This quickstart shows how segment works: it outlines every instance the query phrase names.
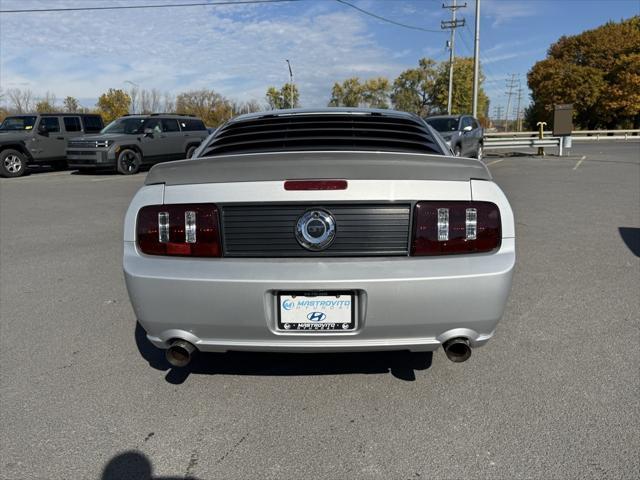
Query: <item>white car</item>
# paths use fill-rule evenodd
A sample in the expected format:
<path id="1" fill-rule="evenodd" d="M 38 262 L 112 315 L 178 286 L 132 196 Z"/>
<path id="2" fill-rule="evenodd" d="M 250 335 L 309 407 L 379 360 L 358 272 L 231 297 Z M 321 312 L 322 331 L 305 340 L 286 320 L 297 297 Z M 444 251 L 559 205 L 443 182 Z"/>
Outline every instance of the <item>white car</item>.
<path id="1" fill-rule="evenodd" d="M 196 351 L 241 350 L 303 352 L 393 350 L 432 351 L 443 345 L 450 360 L 462 361 L 493 336 L 509 295 L 515 260 L 514 218 L 509 202 L 480 160 L 451 157 L 442 139 L 418 116 L 389 110 L 325 109 L 271 111 L 241 116 L 222 126 L 200 146 L 193 159 L 155 165 L 126 213 L 124 237 L 124 269 L 127 286 L 137 318 L 153 345 L 167 350 L 167 358 L 173 366 L 185 366 Z"/>

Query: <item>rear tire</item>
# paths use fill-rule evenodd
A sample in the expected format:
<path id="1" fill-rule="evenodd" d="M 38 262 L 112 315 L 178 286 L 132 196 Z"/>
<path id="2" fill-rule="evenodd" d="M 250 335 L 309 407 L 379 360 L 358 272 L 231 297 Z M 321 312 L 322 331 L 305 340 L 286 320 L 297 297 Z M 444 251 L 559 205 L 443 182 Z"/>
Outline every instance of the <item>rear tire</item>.
<path id="1" fill-rule="evenodd" d="M 133 149 L 124 148 L 118 155 L 117 160 L 117 171 L 124 175 L 131 175 L 137 173 L 139 170 L 142 162 L 141 155 Z"/>
<path id="2" fill-rule="evenodd" d="M 478 146 L 476 157 L 478 160 L 482 160 L 483 158 L 483 145 L 481 142 Z"/>
<path id="3" fill-rule="evenodd" d="M 27 171 L 27 160 L 25 155 L 19 151 L 11 149 L 5 149 L 0 154 L 0 176 L 5 177 L 19 177 L 25 175 Z"/>
<path id="4" fill-rule="evenodd" d="M 456 157 L 460 157 L 461 155 L 461 149 L 459 145 L 456 145 L 453 150 L 454 154 Z"/>
<path id="5" fill-rule="evenodd" d="M 198 146 L 192 146 L 188 148 L 186 152 L 186 159 L 188 159 L 192 158 L 194 152 L 196 151 L 197 147 Z"/>

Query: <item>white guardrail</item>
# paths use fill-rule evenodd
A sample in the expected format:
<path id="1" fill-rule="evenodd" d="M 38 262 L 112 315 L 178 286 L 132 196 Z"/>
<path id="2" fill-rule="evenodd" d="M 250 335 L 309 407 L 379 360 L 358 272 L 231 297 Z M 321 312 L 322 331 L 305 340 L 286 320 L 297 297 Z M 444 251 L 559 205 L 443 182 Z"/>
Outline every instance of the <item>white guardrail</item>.
<path id="1" fill-rule="evenodd" d="M 496 149 L 533 148 L 546 147 L 554 147 L 558 148 L 558 155 L 562 156 L 564 148 L 570 148 L 572 142 L 585 142 L 605 140 L 640 140 L 640 129 L 631 129 L 629 130 L 587 130 L 573 131 L 570 137 L 553 137 L 551 131 L 544 131 L 544 138 L 539 138 L 539 132 L 530 131 L 526 132 L 506 132 L 486 133 L 484 136 L 484 146 L 485 150 Z"/>

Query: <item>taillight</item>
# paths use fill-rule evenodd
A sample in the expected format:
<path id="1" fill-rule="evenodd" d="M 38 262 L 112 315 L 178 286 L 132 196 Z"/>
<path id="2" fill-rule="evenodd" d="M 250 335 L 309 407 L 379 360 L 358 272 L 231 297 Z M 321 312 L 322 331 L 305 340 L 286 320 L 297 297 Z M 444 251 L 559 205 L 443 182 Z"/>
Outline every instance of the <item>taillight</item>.
<path id="1" fill-rule="evenodd" d="M 410 255 L 422 256 L 489 252 L 499 248 L 501 241 L 501 221 L 499 209 L 495 204 L 488 202 L 469 202 L 463 201 L 447 202 L 426 201 L 415 204 L 413 223 L 413 237 Z"/>
<path id="2" fill-rule="evenodd" d="M 194 256 L 199 257 L 221 257 L 221 249 L 219 230 L 218 208 L 213 204 L 173 204 L 171 205 L 152 205 L 141 208 L 138 214 L 136 230 L 138 247 L 143 253 L 152 255 Z"/>

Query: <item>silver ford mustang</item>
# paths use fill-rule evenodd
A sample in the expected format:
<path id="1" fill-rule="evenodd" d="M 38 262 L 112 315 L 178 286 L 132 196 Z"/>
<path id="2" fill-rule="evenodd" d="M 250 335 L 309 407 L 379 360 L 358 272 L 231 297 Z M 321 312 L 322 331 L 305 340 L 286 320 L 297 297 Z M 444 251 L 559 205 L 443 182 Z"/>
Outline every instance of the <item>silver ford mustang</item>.
<path id="1" fill-rule="evenodd" d="M 124 269 L 127 287 L 136 316 L 153 345 L 167 350 L 167 358 L 173 366 L 185 366 L 196 351 L 242 350 L 304 352 L 387 350 L 433 351 L 442 345 L 449 359 L 460 362 L 469 358 L 472 348 L 485 344 L 493 335 L 508 298 L 515 261 L 514 217 L 508 201 L 481 161 L 447 156 L 448 149 L 438 134 L 419 117 L 393 110 L 335 109 L 271 111 L 238 117 L 219 128 L 200 146 L 193 159 L 155 165 L 127 209 L 124 232 Z"/>

